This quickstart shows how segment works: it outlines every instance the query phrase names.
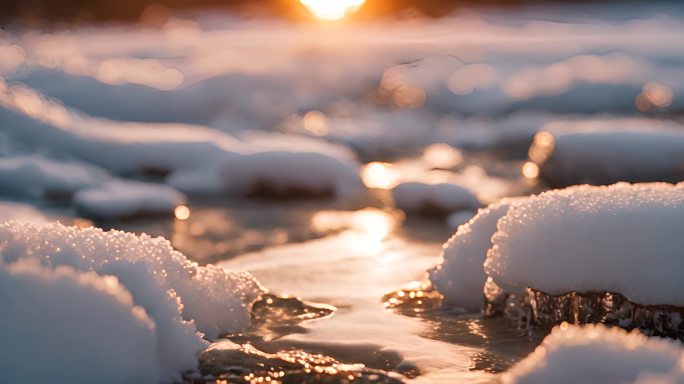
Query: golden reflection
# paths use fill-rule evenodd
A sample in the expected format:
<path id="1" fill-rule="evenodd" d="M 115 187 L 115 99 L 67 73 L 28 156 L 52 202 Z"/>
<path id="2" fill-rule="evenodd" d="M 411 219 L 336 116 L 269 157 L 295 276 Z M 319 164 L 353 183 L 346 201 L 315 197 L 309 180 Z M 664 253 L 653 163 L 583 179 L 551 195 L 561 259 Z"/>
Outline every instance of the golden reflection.
<path id="1" fill-rule="evenodd" d="M 380 162 L 373 162 L 366 165 L 361 172 L 361 176 L 364 183 L 368 188 L 390 189 L 396 186 L 399 182 L 399 174 L 392 164 Z"/>
<path id="2" fill-rule="evenodd" d="M 365 3 L 365 0 L 300 0 L 300 3 L 306 7 L 316 18 L 327 20 L 339 20 L 356 11 Z"/>
<path id="3" fill-rule="evenodd" d="M 400 108 L 419 108 L 423 106 L 425 102 L 427 97 L 425 92 L 422 88 L 405 85 L 402 85 L 395 89 L 392 98 L 394 105 Z"/>
<path id="4" fill-rule="evenodd" d="M 673 92 L 671 88 L 665 85 L 653 82 L 644 85 L 643 90 L 643 94 L 646 99 L 654 106 L 660 108 L 664 108 L 668 107 L 672 104 L 673 98 Z"/>
<path id="5" fill-rule="evenodd" d="M 463 155 L 459 150 L 445 143 L 439 143 L 437 144 L 432 144 L 425 149 L 423 154 L 422 159 L 429 167 L 433 168 L 446 169 L 452 168 L 463 162 Z"/>
<path id="6" fill-rule="evenodd" d="M 187 220 L 190 216 L 190 208 L 184 205 L 180 205 L 175 208 L 174 213 L 175 218 L 179 220 Z"/>
<path id="7" fill-rule="evenodd" d="M 554 136 L 550 132 L 544 131 L 539 131 L 534 137 L 532 145 L 530 147 L 528 155 L 531 161 L 537 164 L 541 164 L 545 162 L 551 155 L 554 149 L 555 145 L 555 141 Z"/>
<path id="8" fill-rule="evenodd" d="M 535 179 L 539 177 L 540 173 L 540 169 L 538 165 L 532 162 L 527 161 L 523 166 L 522 169 L 522 173 L 525 178 L 530 179 Z"/>
<path id="9" fill-rule="evenodd" d="M 391 214 L 374 208 L 367 208 L 355 212 L 335 211 L 321 211 L 315 214 L 311 221 L 311 225 L 316 231 L 325 232 L 344 230 L 347 229 L 361 232 L 373 239 L 380 240 L 385 238 L 389 235 L 396 225 L 396 220 Z"/>
<path id="10" fill-rule="evenodd" d="M 324 113 L 314 110 L 305 114 L 303 119 L 304 123 L 304 128 L 309 132 L 317 136 L 325 136 L 328 132 L 328 126 L 327 119 Z"/>

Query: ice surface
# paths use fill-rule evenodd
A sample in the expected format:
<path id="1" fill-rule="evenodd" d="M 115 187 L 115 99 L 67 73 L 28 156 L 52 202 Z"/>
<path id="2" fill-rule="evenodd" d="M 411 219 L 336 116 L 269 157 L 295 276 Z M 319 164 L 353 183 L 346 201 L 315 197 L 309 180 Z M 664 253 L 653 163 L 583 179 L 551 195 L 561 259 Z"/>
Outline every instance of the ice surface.
<path id="1" fill-rule="evenodd" d="M 432 215 L 447 215 L 450 213 L 462 210 L 470 210 L 478 208 L 482 205 L 478 199 L 472 192 L 465 188 L 455 184 L 445 183 L 432 184 L 417 182 L 408 182 L 397 185 L 392 191 L 392 195 L 396 206 L 408 213 L 414 213 Z"/>
<path id="2" fill-rule="evenodd" d="M 79 271 L 93 271 L 102 275 L 114 275 L 130 291 L 136 304 L 144 307 L 157 324 L 157 331 L 162 333 L 159 343 L 166 343 L 162 351 L 174 352 L 173 345 L 185 345 L 191 341 L 199 346 L 202 342 L 194 327 L 212 340 L 220 334 L 236 331 L 249 325 L 249 307 L 263 289 L 248 273 L 230 272 L 212 265 L 201 267 L 173 249 L 168 240 L 118 231 L 105 232 L 95 228 L 79 229 L 58 224 L 38 225 L 10 222 L 0 225 L 0 254 L 6 263 L 29 257 L 36 258 L 45 266 L 52 267 L 67 265 Z M 181 321 L 180 314 L 187 321 Z"/>
<path id="3" fill-rule="evenodd" d="M 65 384 L 94 382 L 103 383 L 150 383 L 170 382 L 180 373 L 169 369 L 190 369 L 194 366 L 192 362 L 173 367 L 166 366 L 160 354 L 183 354 L 183 350 L 161 351 L 161 347 L 170 345 L 158 344 L 159 331 L 155 332 L 155 323 L 141 307 L 136 305 L 127 289 L 113 276 L 101 276 L 91 272 L 78 272 L 69 267 L 63 266 L 53 269 L 43 267 L 34 260 L 23 260 L 12 264 L 0 264 L 0 304 L 4 313 L 0 318 L 0 381 L 7 383 L 42 382 Z M 193 358 L 192 348 L 188 357 Z M 184 348 L 180 345 L 172 346 L 176 348 Z"/>
<path id="4" fill-rule="evenodd" d="M 620 181 L 638 182 L 661 181 L 674 182 L 684 180 L 684 174 L 681 165 L 684 160 L 684 128 L 675 122 L 634 119 L 593 119 L 550 123 L 536 136 L 529 153 L 531 160 L 539 165 L 542 178 L 553 186 L 564 186 L 583 183 L 596 184 L 610 184 Z"/>
<path id="5" fill-rule="evenodd" d="M 684 246 L 684 240 L 679 230 L 684 223 L 684 186 L 663 183 L 641 184 L 620 183 L 606 187 L 579 186 L 546 192 L 515 204 L 497 224 L 497 233 L 492 237 L 493 245 L 484 264 L 486 273 L 504 290 L 511 293 L 523 293 L 526 286 L 553 295 L 575 292 L 612 292 L 621 294 L 634 303 L 644 305 L 665 305 L 684 306 L 684 298 L 679 294 L 684 288 L 680 274 L 682 262 L 681 251 Z"/>
<path id="6" fill-rule="evenodd" d="M 506 214 L 511 205 L 519 199 L 505 199 L 482 209 L 467 223 L 459 226 L 455 234 L 444 244 L 440 264 L 430 271 L 430 280 L 443 296 L 445 304 L 454 305 L 472 311 L 478 311 L 483 308 L 484 298 L 483 288 L 487 278 L 483 266 L 487 256 L 487 252 L 492 246 L 491 238 L 496 231 L 498 220 Z"/>
<path id="7" fill-rule="evenodd" d="M 684 355 L 681 344 L 664 339 L 649 338 L 637 332 L 629 333 L 618 328 L 607 328 L 601 325 L 572 326 L 565 323 L 555 329 L 534 352 L 503 375 L 503 382 L 513 384 L 555 383 L 559 384 L 582 383 L 621 384 L 628 383 L 677 384 L 683 379 L 681 365 Z"/>

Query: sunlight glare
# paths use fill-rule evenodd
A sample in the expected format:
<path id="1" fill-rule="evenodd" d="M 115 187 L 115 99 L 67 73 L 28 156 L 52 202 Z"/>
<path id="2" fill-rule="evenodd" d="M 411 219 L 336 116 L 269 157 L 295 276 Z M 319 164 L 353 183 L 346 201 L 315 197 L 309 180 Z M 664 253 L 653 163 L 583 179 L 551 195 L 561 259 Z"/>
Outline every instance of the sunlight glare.
<path id="1" fill-rule="evenodd" d="M 300 0 L 300 3 L 306 7 L 316 18 L 327 20 L 338 20 L 342 19 L 347 15 L 359 9 L 365 2 L 365 0 Z"/>
<path id="2" fill-rule="evenodd" d="M 362 179 L 364 183 L 368 188 L 391 189 L 399 183 L 399 174 L 394 168 L 392 164 L 379 162 L 372 162 L 365 166 L 362 171 Z"/>
<path id="3" fill-rule="evenodd" d="M 190 216 L 190 208 L 184 205 L 180 205 L 175 208 L 174 212 L 174 216 L 179 220 L 187 220 Z"/>

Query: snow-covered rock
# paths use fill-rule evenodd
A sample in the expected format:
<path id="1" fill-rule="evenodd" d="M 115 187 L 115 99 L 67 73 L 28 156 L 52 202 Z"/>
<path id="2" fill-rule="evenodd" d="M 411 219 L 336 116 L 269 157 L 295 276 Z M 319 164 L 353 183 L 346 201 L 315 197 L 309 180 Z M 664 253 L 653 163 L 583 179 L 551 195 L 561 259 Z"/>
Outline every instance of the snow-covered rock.
<path id="1" fill-rule="evenodd" d="M 186 202 L 185 196 L 169 186 L 135 181 L 112 180 L 96 187 L 79 191 L 74 195 L 73 202 L 78 211 L 89 217 L 101 219 L 115 219 L 128 218 L 147 215 L 158 215 L 162 214 L 171 215 L 177 206 Z"/>
<path id="2" fill-rule="evenodd" d="M 484 264 L 486 273 L 506 292 L 521 293 L 528 287 L 553 295 L 575 292 L 612 292 L 621 294 L 634 303 L 642 305 L 663 305 L 684 306 L 684 299 L 680 293 L 684 288 L 684 281 L 680 278 L 683 262 L 681 255 L 684 244 L 680 229 L 684 224 L 684 186 L 663 183 L 637 184 L 622 183 L 604 187 L 580 186 L 546 192 L 513 205 L 497 224 L 497 231 L 492 238 L 493 245 Z"/>
<path id="3" fill-rule="evenodd" d="M 469 190 L 458 185 L 449 183 L 430 184 L 419 182 L 407 182 L 397 185 L 392 191 L 392 195 L 396 206 L 408 213 L 422 214 L 427 215 L 440 215 L 445 216 L 456 211 L 477 209 L 482 205 L 476 196 Z"/>
<path id="4" fill-rule="evenodd" d="M 157 341 L 157 352 L 160 368 L 167 378 L 178 378 L 179 373 L 195 367 L 197 354 L 206 346 L 202 333 L 211 340 L 221 334 L 237 331 L 249 325 L 251 303 L 263 292 L 263 288 L 247 273 L 230 272 L 212 265 L 201 267 L 173 249 L 167 240 L 117 231 L 106 232 L 95 228 L 79 229 L 58 224 L 35 225 L 16 222 L 0 223 L 0 260 L 6 264 L 20 262 L 26 259 L 35 259 L 45 268 L 52 270 L 65 265 L 81 273 L 95 273 L 101 276 L 112 276 L 129 292 L 135 305 L 141 307 L 153 323 Z"/>
<path id="5" fill-rule="evenodd" d="M 539 165 L 540 177 L 553 186 L 565 186 L 584 183 L 606 185 L 621 181 L 636 182 L 652 182 L 657 181 L 674 182 L 684 180 L 684 127 L 675 123 L 641 119 L 599 119 L 591 120 L 550 123 L 536 135 L 529 152 L 530 160 Z"/>
<path id="6" fill-rule="evenodd" d="M 535 351 L 501 376 L 505 384 L 532 384 L 553 383 L 557 384 L 586 383 L 606 384 L 647 383 L 674 384 L 681 383 L 684 378 L 681 365 L 684 360 L 684 353 L 680 344 L 666 339 L 649 338 L 637 332 L 628 333 L 618 328 L 607 328 L 601 325 L 574 326 L 564 323 L 553 329 L 551 333 Z"/>
<path id="7" fill-rule="evenodd" d="M 483 308 L 484 300 L 483 289 L 487 278 L 483 266 L 488 251 L 492 246 L 491 238 L 496 231 L 498 220 L 506 214 L 513 203 L 521 199 L 504 199 L 499 202 L 482 209 L 466 224 L 459 226 L 455 234 L 444 244 L 441 256 L 441 263 L 430 271 L 430 279 L 433 285 L 443 296 L 445 304 L 454 305 L 472 311 L 478 311 Z"/>
<path id="8" fill-rule="evenodd" d="M 118 384 L 129 383 L 154 384 L 176 380 L 179 372 L 170 368 L 191 369 L 194 363 L 174 367 L 164 366 L 158 341 L 154 322 L 142 307 L 135 305 L 130 293 L 115 277 L 98 275 L 92 272 L 78 272 L 69 267 L 47 268 L 31 259 L 7 265 L 0 263 L 0 305 L 4 314 L 0 317 L 0 379 L 3 383 L 48 382 L 60 384 L 86 383 L 91 382 Z M 202 345 L 197 339 L 188 357 Z M 164 352 L 168 354 L 184 354 L 181 350 Z M 174 345 L 175 348 L 188 348 L 182 345 Z"/>

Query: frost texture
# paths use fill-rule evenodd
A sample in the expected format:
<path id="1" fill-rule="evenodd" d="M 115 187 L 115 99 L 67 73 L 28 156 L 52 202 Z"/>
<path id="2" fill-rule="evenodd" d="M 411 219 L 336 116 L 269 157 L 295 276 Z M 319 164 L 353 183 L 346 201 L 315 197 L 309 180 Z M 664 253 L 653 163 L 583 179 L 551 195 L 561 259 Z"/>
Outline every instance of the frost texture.
<path id="1" fill-rule="evenodd" d="M 417 182 L 407 182 L 398 185 L 392 191 L 395 205 L 406 212 L 433 215 L 447 215 L 450 213 L 462 210 L 472 210 L 478 208 L 482 205 L 478 199 L 471 191 L 458 185 L 446 183 L 432 184 Z"/>
<path id="2" fill-rule="evenodd" d="M 105 232 L 97 228 L 78 229 L 57 224 L 39 225 L 11 222 L 0 224 L 0 254 L 6 263 L 29 257 L 37 258 L 43 265 L 51 267 L 67 265 L 81 271 L 93 271 L 99 274 L 116 276 L 131 293 L 136 304 L 143 306 L 157 323 L 158 330 L 167 328 L 174 337 L 199 340 L 195 333 L 193 324 L 175 318 L 181 308 L 183 319 L 195 322 L 197 329 L 212 339 L 223 333 L 234 332 L 249 325 L 251 304 L 263 290 L 249 273 L 230 272 L 213 265 L 201 267 L 173 249 L 168 241 L 162 238 L 152 238 L 146 235 L 137 236 L 133 234 L 120 231 Z M 171 347 L 161 351 L 172 351 Z"/>
<path id="3" fill-rule="evenodd" d="M 139 383 L 153 384 L 177 378 L 175 372 L 163 372 L 165 362 L 158 355 L 163 344 L 157 344 L 154 321 L 148 317 L 144 309 L 134 304 L 130 294 L 114 277 L 98 275 L 92 272 L 80 273 L 64 266 L 53 269 L 44 268 L 32 260 L 23 260 L 17 263 L 7 265 L 0 263 L 0 305 L 4 314 L 0 317 L 0 381 L 4 383 L 48 382 L 60 384 L 87 383 L 93 382 L 110 384 Z M 175 368 L 191 368 L 193 365 Z"/>
<path id="4" fill-rule="evenodd" d="M 673 384 L 681 383 L 684 379 L 680 362 L 684 362 L 684 354 L 680 344 L 665 339 L 649 338 L 638 333 L 629 333 L 618 328 L 607 328 L 601 325 L 574 326 L 564 325 L 554 328 L 552 332 L 534 352 L 503 375 L 503 382 L 507 384 L 525 384 L 548 383 L 563 384 L 586 383 L 616 384 L 635 383 L 644 384 L 648 383 Z"/>
<path id="5" fill-rule="evenodd" d="M 631 185 L 621 183 L 606 187 L 579 186 L 543 193 L 513 206 L 506 215 L 498 221 L 498 231 L 493 237 L 493 246 L 485 263 L 485 271 L 506 292 L 520 294 L 528 287 L 553 295 L 575 292 L 612 292 L 621 294 L 634 303 L 642 305 L 663 305 L 684 306 L 684 297 L 680 294 L 684 288 L 681 272 L 684 266 L 681 256 L 684 240 L 680 230 L 684 225 L 684 186 L 661 183 Z"/>

